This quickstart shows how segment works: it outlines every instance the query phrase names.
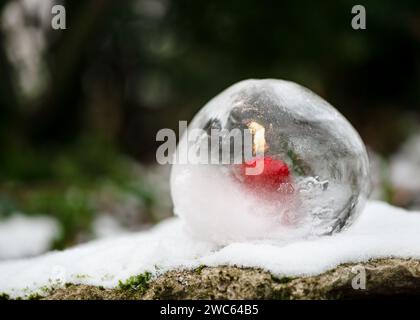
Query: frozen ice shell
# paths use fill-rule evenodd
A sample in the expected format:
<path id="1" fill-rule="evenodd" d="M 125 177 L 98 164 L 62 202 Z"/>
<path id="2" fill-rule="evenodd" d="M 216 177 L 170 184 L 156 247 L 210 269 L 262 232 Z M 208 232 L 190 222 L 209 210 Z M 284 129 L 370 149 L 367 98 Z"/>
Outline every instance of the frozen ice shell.
<path id="1" fill-rule="evenodd" d="M 313 92 L 293 82 L 271 79 L 258 80 L 245 80 L 233 85 L 208 102 L 196 115 L 178 145 L 178 154 L 208 154 L 209 163 L 189 161 L 185 163 L 176 162 L 172 167 L 171 190 L 175 213 L 183 219 L 190 231 L 206 240 L 224 244 L 234 241 L 255 240 L 266 238 L 286 240 L 292 238 L 299 239 L 336 232 L 351 224 L 363 208 L 370 189 L 369 164 L 365 147 L 358 134 L 348 121 L 331 105 Z M 252 148 L 254 157 L 247 157 L 244 148 L 234 148 L 229 136 L 235 129 L 244 132 L 247 128 L 252 134 Z M 259 176 L 246 176 L 243 169 L 250 162 L 263 158 L 264 169 Z M 211 149 L 211 142 L 215 132 L 221 133 L 220 142 Z M 230 161 L 219 162 L 227 154 Z M 262 157 L 257 155 L 257 151 L 263 152 Z"/>

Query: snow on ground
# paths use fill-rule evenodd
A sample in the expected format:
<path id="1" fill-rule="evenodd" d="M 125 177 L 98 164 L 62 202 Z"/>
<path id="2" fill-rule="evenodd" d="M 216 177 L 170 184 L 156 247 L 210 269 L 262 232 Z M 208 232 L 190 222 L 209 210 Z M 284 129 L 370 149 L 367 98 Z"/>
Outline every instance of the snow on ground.
<path id="1" fill-rule="evenodd" d="M 396 155 L 392 157 L 391 162 L 390 170 L 391 180 L 392 184 L 398 189 L 400 188 L 405 189 L 412 192 L 420 192 L 420 179 L 417 178 L 420 176 L 420 134 L 417 134 L 409 139 L 407 142 L 405 142 L 400 151 Z"/>
<path id="2" fill-rule="evenodd" d="M 261 267 L 279 276 L 291 276 L 319 274 L 342 263 L 365 261 L 371 258 L 389 257 L 420 258 L 420 212 L 411 212 L 377 201 L 370 201 L 359 219 L 347 231 L 331 236 L 282 244 L 263 241 L 249 243 L 233 243 L 223 247 L 219 247 L 211 243 L 193 239 L 186 232 L 181 220 L 172 217 L 148 231 L 107 239 L 98 240 L 60 252 L 52 252 L 39 257 L 0 263 L 0 292 L 8 293 L 13 297 L 26 295 L 35 290 L 53 285 L 62 285 L 67 282 L 113 287 L 130 276 L 150 271 L 156 274 L 175 268 L 193 268 L 203 264 L 211 266 L 222 265 L 233 265 L 255 267 Z"/>
<path id="3" fill-rule="evenodd" d="M 100 238 L 120 236 L 129 232 L 127 229 L 122 226 L 116 218 L 111 215 L 105 214 L 100 214 L 93 220 L 92 231 L 96 238 Z"/>
<path id="4" fill-rule="evenodd" d="M 21 214 L 15 214 L 7 219 L 0 221 L 0 260 L 5 259 L 12 259 L 30 256 L 38 255 L 49 250 L 52 242 L 57 236 L 59 230 L 57 222 L 52 218 L 43 216 L 31 217 L 25 216 Z"/>

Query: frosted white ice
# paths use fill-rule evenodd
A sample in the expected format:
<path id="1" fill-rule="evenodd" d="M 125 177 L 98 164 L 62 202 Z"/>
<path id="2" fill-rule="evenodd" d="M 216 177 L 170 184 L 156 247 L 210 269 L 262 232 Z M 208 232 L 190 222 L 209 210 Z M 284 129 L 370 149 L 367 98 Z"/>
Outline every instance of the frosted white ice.
<path id="1" fill-rule="evenodd" d="M 0 260 L 5 259 L 11 259 L 37 255 L 45 252 L 49 250 L 52 242 L 58 233 L 58 223 L 52 218 L 43 216 L 31 217 L 25 216 L 21 214 L 15 214 L 4 220 L 0 220 Z"/>
<path id="2" fill-rule="evenodd" d="M 371 258 L 389 257 L 420 258 L 420 212 L 411 212 L 377 201 L 370 201 L 358 220 L 346 231 L 330 236 L 319 237 L 311 240 L 304 240 L 286 243 L 275 243 L 271 241 L 247 242 L 238 242 L 222 247 L 192 238 L 183 226 L 181 220 L 174 218 L 164 221 L 149 231 L 116 238 L 99 240 L 60 252 L 52 252 L 39 257 L 0 263 L 0 292 L 5 292 L 13 296 L 24 296 L 35 290 L 55 283 L 59 285 L 68 282 L 115 287 L 119 281 L 148 270 L 155 274 L 176 268 L 192 268 L 203 264 L 211 266 L 222 265 L 233 265 L 265 268 L 278 276 L 285 275 L 291 276 L 319 274 L 342 263 L 366 261 Z"/>

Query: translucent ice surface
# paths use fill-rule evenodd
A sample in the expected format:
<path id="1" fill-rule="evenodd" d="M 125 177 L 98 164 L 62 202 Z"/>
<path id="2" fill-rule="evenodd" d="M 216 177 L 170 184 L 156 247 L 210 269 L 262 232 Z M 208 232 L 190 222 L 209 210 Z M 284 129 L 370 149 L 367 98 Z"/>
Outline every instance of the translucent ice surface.
<path id="1" fill-rule="evenodd" d="M 363 208 L 370 187 L 368 158 L 365 147 L 358 134 L 350 124 L 333 106 L 311 91 L 295 83 L 281 80 L 267 79 L 242 81 L 230 87 L 208 102 L 198 113 L 188 127 L 188 132 L 183 135 L 177 149 L 178 155 L 185 154 L 198 156 L 208 155 L 208 161 L 196 161 L 178 162 L 173 165 L 171 177 L 171 190 L 176 214 L 182 218 L 189 229 L 195 236 L 222 244 L 237 241 L 265 239 L 286 240 L 334 233 L 349 225 Z M 261 163 L 263 169 L 251 174 L 246 169 L 256 169 Z M 247 149 L 246 130 L 249 134 L 251 147 Z M 236 145 L 238 135 L 242 138 L 243 145 Z"/>

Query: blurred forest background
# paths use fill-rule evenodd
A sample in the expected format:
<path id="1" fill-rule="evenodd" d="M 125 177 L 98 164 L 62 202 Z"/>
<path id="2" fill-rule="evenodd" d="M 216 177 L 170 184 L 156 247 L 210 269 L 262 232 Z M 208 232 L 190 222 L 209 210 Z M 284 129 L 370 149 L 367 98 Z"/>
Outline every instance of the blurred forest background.
<path id="1" fill-rule="evenodd" d="M 404 207 L 420 208 L 420 0 L 312 1 L 177 0 L 77 1 L 35 0 L 0 0 L 0 259 L 33 255 L 52 248 L 59 249 L 94 238 L 138 230 L 172 214 L 168 187 L 169 168 L 155 165 L 156 132 L 162 128 L 178 129 L 178 120 L 188 120 L 212 97 L 231 84 L 246 78 L 279 78 L 295 81 L 318 93 L 343 113 L 357 129 L 370 149 L 374 184 L 373 196 Z M 364 5 L 367 12 L 367 30 L 351 29 L 351 8 L 358 3 Z M 66 30 L 52 30 L 51 6 L 62 3 L 66 10 Z"/>

